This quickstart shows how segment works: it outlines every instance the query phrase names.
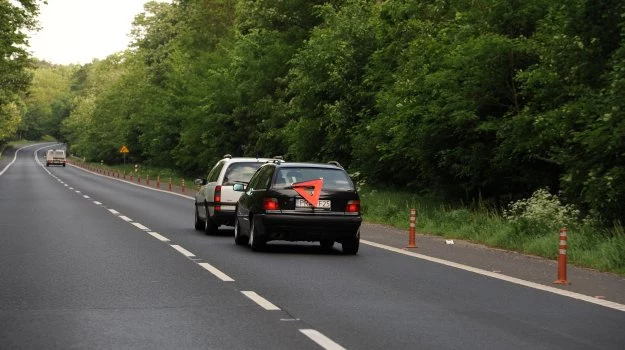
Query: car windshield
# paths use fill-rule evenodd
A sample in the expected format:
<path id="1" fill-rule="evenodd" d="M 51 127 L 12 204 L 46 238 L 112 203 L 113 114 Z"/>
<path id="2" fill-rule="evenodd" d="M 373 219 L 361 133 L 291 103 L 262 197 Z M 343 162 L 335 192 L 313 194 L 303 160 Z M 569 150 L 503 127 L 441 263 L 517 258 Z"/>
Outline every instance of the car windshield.
<path id="1" fill-rule="evenodd" d="M 222 185 L 232 185 L 235 183 L 248 183 L 252 176 L 256 171 L 263 163 L 261 162 L 243 162 L 239 163 L 233 163 L 228 167 L 224 176 Z"/>
<path id="2" fill-rule="evenodd" d="M 296 167 L 292 168 L 282 168 L 278 171 L 274 185 L 277 188 L 283 188 L 291 186 L 294 183 L 318 179 L 323 179 L 323 189 L 330 190 L 354 190 L 352 182 L 344 171 L 337 169 L 322 168 Z"/>

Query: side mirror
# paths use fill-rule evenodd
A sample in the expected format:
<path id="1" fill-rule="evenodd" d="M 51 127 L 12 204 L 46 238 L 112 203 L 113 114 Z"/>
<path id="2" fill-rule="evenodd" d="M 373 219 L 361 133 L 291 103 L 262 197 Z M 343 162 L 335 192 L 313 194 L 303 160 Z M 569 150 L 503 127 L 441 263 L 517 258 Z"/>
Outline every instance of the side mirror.
<path id="1" fill-rule="evenodd" d="M 244 192 L 245 188 L 245 185 L 240 183 L 235 183 L 233 186 L 233 190 L 239 192 Z"/>
<path id="2" fill-rule="evenodd" d="M 205 185 L 207 183 L 206 179 L 195 179 L 194 182 L 195 185 L 200 186 Z"/>

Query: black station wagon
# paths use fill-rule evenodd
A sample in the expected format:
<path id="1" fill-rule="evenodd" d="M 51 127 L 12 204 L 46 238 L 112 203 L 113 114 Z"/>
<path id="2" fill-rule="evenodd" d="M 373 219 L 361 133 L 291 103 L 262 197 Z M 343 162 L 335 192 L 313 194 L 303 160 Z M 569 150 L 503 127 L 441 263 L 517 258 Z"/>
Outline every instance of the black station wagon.
<path id="1" fill-rule="evenodd" d="M 249 244 L 254 251 L 261 250 L 269 240 L 298 241 L 317 241 L 325 248 L 331 248 L 336 241 L 342 244 L 342 249 L 345 254 L 356 254 L 359 248 L 361 219 L 359 195 L 346 171 L 336 161 L 327 164 L 311 163 L 299 163 L 269 162 L 258 169 L 247 185 L 237 184 L 233 185 L 233 190 L 243 192 L 237 203 L 235 223 L 235 243 L 239 245 Z"/>

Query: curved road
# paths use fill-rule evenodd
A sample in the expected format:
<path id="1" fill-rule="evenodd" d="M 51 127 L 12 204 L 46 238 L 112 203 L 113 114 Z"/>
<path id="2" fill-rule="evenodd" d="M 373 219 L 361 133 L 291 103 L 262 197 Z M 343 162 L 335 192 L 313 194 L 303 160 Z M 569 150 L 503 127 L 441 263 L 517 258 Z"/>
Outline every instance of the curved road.
<path id="1" fill-rule="evenodd" d="M 231 229 L 211 237 L 192 229 L 193 202 L 181 196 L 150 190 L 93 174 L 71 166 L 45 168 L 34 156 L 45 149 L 36 145 L 19 151 L 15 163 L 0 175 L 0 342 L 3 348 L 167 348 L 238 349 L 460 349 L 625 349 L 625 306 L 616 303 L 600 305 L 408 255 L 365 243 L 357 256 L 343 256 L 338 249 L 326 253 L 316 244 L 273 243 L 267 252 L 255 253 L 234 244 Z"/>

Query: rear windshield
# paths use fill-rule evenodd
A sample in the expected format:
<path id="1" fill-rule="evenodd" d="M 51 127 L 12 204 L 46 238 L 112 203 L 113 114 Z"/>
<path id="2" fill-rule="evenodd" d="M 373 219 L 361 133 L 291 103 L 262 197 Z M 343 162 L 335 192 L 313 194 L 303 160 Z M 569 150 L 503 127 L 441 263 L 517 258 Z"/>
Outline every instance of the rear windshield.
<path id="1" fill-rule="evenodd" d="M 334 190 L 353 190 L 353 184 L 345 172 L 345 171 L 338 169 L 316 168 L 280 168 L 276 176 L 274 187 L 279 188 L 289 187 L 293 183 L 323 178 L 323 189 Z"/>
<path id="2" fill-rule="evenodd" d="M 62 150 L 58 150 L 54 151 L 54 157 L 65 157 L 65 152 Z"/>
<path id="3" fill-rule="evenodd" d="M 224 176 L 222 185 L 232 185 L 235 183 L 248 183 L 252 176 L 261 165 L 265 164 L 261 162 L 241 162 L 239 163 L 232 163 L 226 170 Z"/>

